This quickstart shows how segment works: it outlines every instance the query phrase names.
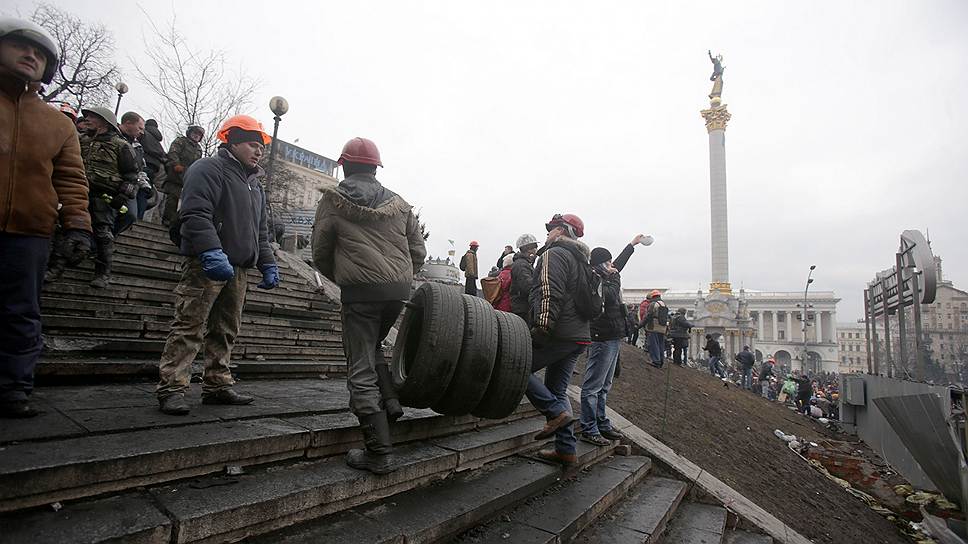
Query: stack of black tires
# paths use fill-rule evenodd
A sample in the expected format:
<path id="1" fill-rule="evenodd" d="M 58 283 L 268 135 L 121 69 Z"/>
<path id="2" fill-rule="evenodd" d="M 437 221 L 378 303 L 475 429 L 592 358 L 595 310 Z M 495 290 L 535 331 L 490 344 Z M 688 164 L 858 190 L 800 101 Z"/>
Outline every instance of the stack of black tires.
<path id="1" fill-rule="evenodd" d="M 434 283 L 425 283 L 416 290 L 407 307 L 395 343 L 392 361 L 393 381 L 403 405 L 415 408 L 428 408 L 445 415 L 471 415 L 482 418 L 501 419 L 511 414 L 520 404 L 531 371 L 532 355 L 530 332 L 525 322 L 516 315 L 495 310 L 482 298 L 461 294 L 447 286 Z"/>

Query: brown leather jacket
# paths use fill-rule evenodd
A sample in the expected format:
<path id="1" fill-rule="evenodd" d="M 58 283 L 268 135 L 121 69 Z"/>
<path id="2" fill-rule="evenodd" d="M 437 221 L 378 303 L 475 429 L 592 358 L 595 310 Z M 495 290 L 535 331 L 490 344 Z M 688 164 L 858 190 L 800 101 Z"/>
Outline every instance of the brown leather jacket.
<path id="1" fill-rule="evenodd" d="M 68 117 L 41 100 L 37 92 L 38 84 L 28 84 L 12 76 L 0 75 L 0 232 L 23 235 L 52 236 L 58 216 L 64 229 L 92 230 L 88 210 L 88 188 L 76 129 Z"/>

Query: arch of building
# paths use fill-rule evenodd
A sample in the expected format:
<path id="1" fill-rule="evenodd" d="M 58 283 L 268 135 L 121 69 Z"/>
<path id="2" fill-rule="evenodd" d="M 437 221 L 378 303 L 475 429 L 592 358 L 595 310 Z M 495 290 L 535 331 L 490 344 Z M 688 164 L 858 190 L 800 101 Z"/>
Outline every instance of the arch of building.
<path id="1" fill-rule="evenodd" d="M 774 355 L 777 364 L 791 369 L 792 356 L 788 351 L 784 350 L 778 350 Z"/>

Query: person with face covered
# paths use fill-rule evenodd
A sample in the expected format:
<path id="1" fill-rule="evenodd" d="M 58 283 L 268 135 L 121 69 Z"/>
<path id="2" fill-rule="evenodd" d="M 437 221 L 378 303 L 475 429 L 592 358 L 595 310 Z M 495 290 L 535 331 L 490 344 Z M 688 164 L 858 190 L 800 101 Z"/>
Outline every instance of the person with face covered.
<path id="1" fill-rule="evenodd" d="M 37 93 L 41 85 L 50 83 L 58 65 L 58 47 L 48 32 L 32 22 L 10 17 L 0 17 L 0 172 L 0 418 L 32 417 L 39 413 L 27 402 L 33 390 L 35 368 L 43 347 L 40 310 L 40 293 L 55 224 L 59 222 L 62 234 L 53 248 L 70 265 L 79 263 L 91 250 L 91 221 L 88 210 L 88 187 L 77 133 L 69 117 L 44 102 Z"/>
<path id="2" fill-rule="evenodd" d="M 258 266 L 264 280 L 256 286 L 263 289 L 275 288 L 280 280 L 274 254 L 269 242 L 265 192 L 259 182 L 266 174 L 258 164 L 271 140 L 260 123 L 247 115 L 236 115 L 225 121 L 218 133 L 219 140 L 223 142 L 215 156 L 201 159 L 185 172 L 185 185 L 179 212 L 181 251 L 184 257 L 181 280 L 175 290 L 175 315 L 160 362 L 160 379 L 156 392 L 161 412 L 172 415 L 186 415 L 190 410 L 185 395 L 188 390 L 192 362 L 203 345 L 206 353 L 202 392 L 202 404 L 246 405 L 254 399 L 236 392 L 229 365 L 233 346 L 241 325 L 241 316 L 247 288 L 246 270 Z"/>
<path id="3" fill-rule="evenodd" d="M 633 253 L 635 245 L 641 242 L 645 235 L 638 234 L 632 240 L 614 260 L 607 248 L 597 247 L 591 251 L 589 263 L 601 280 L 604 312 L 590 324 L 591 343 L 588 349 L 588 358 L 583 379 L 581 395 L 581 440 L 597 446 L 607 446 L 614 440 L 620 439 L 621 435 L 614 431 L 605 413 L 607 395 L 613 380 L 622 340 L 626 334 L 627 310 L 623 302 L 620 273 Z"/>
<path id="4" fill-rule="evenodd" d="M 518 252 L 514 253 L 510 272 L 511 282 L 509 292 L 510 296 L 511 312 L 517 315 L 529 323 L 529 297 L 532 285 L 533 269 L 538 247 L 537 238 L 532 234 L 526 233 L 518 237 L 517 242 Z"/>

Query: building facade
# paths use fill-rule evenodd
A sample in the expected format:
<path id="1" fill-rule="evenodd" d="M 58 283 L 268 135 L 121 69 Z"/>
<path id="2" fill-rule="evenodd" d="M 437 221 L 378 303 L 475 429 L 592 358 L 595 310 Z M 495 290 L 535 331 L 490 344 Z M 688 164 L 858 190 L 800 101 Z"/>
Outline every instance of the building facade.
<path id="1" fill-rule="evenodd" d="M 840 373 L 844 374 L 853 373 L 868 373 L 868 351 L 865 333 L 865 325 L 862 321 L 858 323 L 843 323 L 838 325 L 838 342 L 840 361 Z"/>
<path id="2" fill-rule="evenodd" d="M 802 292 L 760 292 L 741 289 L 735 299 L 735 309 L 728 300 L 718 301 L 718 291 L 681 291 L 658 289 L 671 312 L 684 307 L 688 319 L 695 324 L 690 342 L 689 357 L 695 359 L 703 358 L 702 347 L 705 342 L 705 334 L 712 333 L 720 337 L 720 341 L 729 360 L 746 345 L 750 346 L 759 361 L 772 355 L 780 366 L 790 369 L 805 369 L 815 372 L 840 372 L 840 366 L 836 306 L 839 300 L 832 291 L 813 291 L 807 295 L 807 320 L 805 328 L 801 319 L 804 297 Z M 626 304 L 638 306 L 652 289 L 629 288 L 623 290 L 623 299 Z M 725 327 L 709 327 L 710 317 L 714 320 L 717 312 L 731 317 Z"/>

